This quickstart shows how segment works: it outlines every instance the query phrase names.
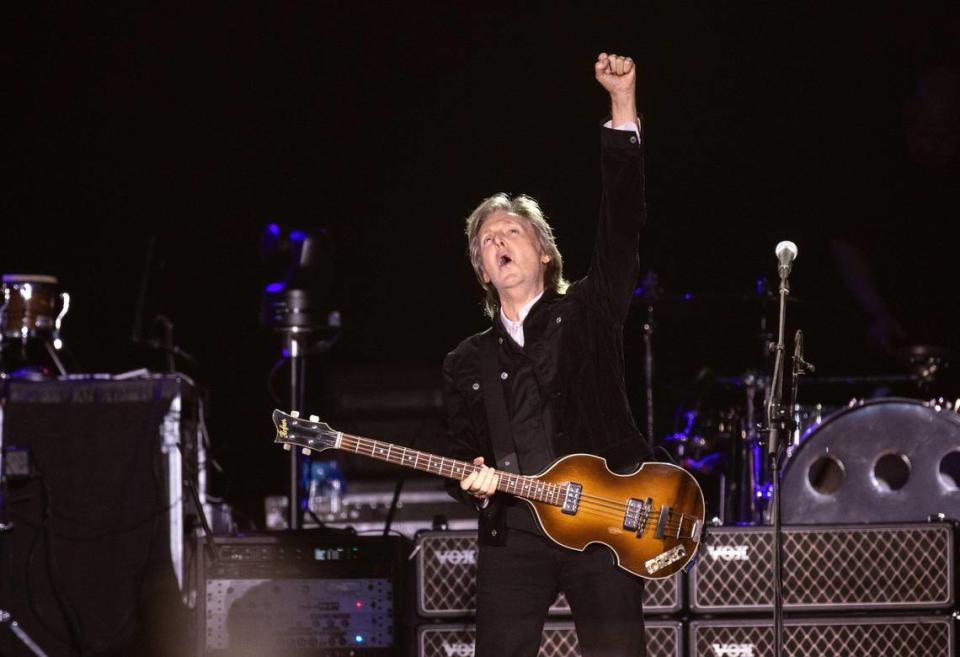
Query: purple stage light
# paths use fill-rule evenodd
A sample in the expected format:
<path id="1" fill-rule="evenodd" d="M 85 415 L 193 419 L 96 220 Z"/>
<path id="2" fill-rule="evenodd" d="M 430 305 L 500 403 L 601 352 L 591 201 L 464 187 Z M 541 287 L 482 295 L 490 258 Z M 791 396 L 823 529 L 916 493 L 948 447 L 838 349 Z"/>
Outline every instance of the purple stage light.
<path id="1" fill-rule="evenodd" d="M 266 285 L 265 291 L 269 293 L 275 293 L 279 292 L 283 290 L 285 286 L 285 282 L 273 282 Z"/>
<path id="2" fill-rule="evenodd" d="M 685 460 L 684 465 L 689 469 L 699 470 L 698 471 L 707 469 L 717 463 L 720 459 L 721 455 L 716 453 L 714 454 L 710 454 L 699 460 L 689 458 Z"/>
<path id="3" fill-rule="evenodd" d="M 299 230 L 294 230 L 289 233 L 290 240 L 295 241 L 304 241 L 307 237 L 306 232 Z"/>
<path id="4" fill-rule="evenodd" d="M 267 227 L 268 232 L 274 236 L 279 236 L 280 232 L 280 228 L 278 224 L 274 223 L 269 223 Z"/>

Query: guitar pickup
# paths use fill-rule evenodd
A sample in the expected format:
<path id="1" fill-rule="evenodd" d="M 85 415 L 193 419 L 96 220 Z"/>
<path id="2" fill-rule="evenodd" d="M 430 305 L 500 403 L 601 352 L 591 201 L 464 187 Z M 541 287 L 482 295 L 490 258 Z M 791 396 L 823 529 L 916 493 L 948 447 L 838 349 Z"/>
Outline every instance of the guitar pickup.
<path id="1" fill-rule="evenodd" d="M 642 534 L 645 525 L 649 516 L 650 509 L 652 505 L 652 499 L 648 497 L 646 501 L 633 498 L 627 500 L 623 523 L 624 530 L 634 531 L 638 532 L 638 536 Z"/>
<path id="2" fill-rule="evenodd" d="M 562 513 L 570 515 L 576 515 L 578 508 L 583 486 L 577 483 L 568 483 L 566 489 L 562 506 Z"/>
<path id="3" fill-rule="evenodd" d="M 663 539 L 665 535 L 665 530 L 668 518 L 672 508 L 662 504 L 660 511 L 655 532 L 655 538 L 659 539 Z"/>

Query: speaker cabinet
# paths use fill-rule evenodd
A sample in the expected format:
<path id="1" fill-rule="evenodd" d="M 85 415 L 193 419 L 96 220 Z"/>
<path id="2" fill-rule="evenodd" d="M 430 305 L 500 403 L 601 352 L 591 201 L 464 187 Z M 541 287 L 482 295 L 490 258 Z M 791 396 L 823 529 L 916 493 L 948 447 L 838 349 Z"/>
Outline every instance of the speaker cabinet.
<path id="1" fill-rule="evenodd" d="M 78 654 L 182 654 L 182 646 L 174 639 L 183 633 L 187 612 L 182 603 L 185 516 L 191 511 L 183 486 L 184 480 L 196 481 L 198 457 L 197 420 L 198 392 L 187 380 L 174 376 L 157 376 L 136 380 L 59 380 L 35 382 L 13 381 L 4 386 L 0 415 L 4 454 L 16 453 L 18 468 L 9 470 L 5 508 L 13 529 L 0 537 L 3 568 L 0 605 L 49 657 L 71 657 Z M 0 627 L 0 654 L 10 657 L 33 654 L 13 638 L 12 633 Z"/>
<path id="2" fill-rule="evenodd" d="M 885 617 L 784 620 L 783 657 L 893 657 L 955 657 L 955 621 L 949 617 Z M 742 620 L 724 620 L 692 621 L 689 630 L 690 657 L 773 657 L 774 631 L 772 621 Z"/>
<path id="3" fill-rule="evenodd" d="M 418 657 L 473 657 L 475 650 L 476 627 L 472 624 L 439 624 L 421 626 L 418 632 Z M 683 635 L 681 623 L 677 621 L 646 621 L 645 626 L 647 649 L 647 657 L 683 657 Z M 538 657 L 580 657 L 576 633 L 572 621 L 552 621 L 545 625 Z"/>
<path id="4" fill-rule="evenodd" d="M 416 577 L 418 613 L 424 617 L 461 617 L 475 614 L 475 587 L 477 546 L 477 535 L 475 531 L 448 531 L 444 532 L 425 532 L 419 536 L 417 546 L 417 572 Z M 682 602 L 681 573 L 679 572 L 669 578 L 646 581 L 644 591 L 644 614 L 670 614 L 679 610 Z M 557 616 L 570 616 L 570 608 L 562 593 L 551 608 L 551 614 Z"/>
<path id="5" fill-rule="evenodd" d="M 783 528 L 783 575 L 784 609 L 828 613 L 851 610 L 906 609 L 949 609 L 955 604 L 954 560 L 955 556 L 954 527 L 947 523 L 925 524 L 825 526 L 796 526 Z M 711 529 L 699 562 L 690 572 L 689 607 L 695 613 L 766 612 L 772 610 L 772 529 L 759 527 L 731 528 Z"/>

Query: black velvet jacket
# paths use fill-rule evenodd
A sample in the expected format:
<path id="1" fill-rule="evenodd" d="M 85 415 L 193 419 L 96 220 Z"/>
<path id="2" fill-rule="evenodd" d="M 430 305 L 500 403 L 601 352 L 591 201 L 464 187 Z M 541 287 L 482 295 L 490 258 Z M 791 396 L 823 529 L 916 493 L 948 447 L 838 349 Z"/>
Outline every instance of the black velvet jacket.
<path id="1" fill-rule="evenodd" d="M 565 295 L 548 290 L 532 308 L 524 321 L 524 346 L 521 350 L 508 336 L 497 317 L 492 324 L 495 336 L 501 337 L 498 367 L 508 374 L 516 369 L 518 357 L 529 358 L 538 391 L 537 402 L 550 430 L 550 445 L 544 447 L 554 458 L 573 453 L 591 453 L 606 458 L 611 469 L 617 470 L 652 459 L 652 451 L 636 426 L 627 401 L 624 378 L 623 328 L 639 273 L 637 250 L 640 228 L 645 218 L 643 151 L 634 132 L 603 128 L 601 136 L 603 193 L 595 247 L 587 276 L 571 284 Z M 462 341 L 446 358 L 443 367 L 445 403 L 448 417 L 446 455 L 468 461 L 482 454 L 487 464 L 496 463 L 488 434 L 480 367 L 481 333 Z M 503 537 L 503 515 L 499 495 L 481 515 L 480 541 L 497 543 Z M 464 496 L 456 481 L 449 488 L 454 496 L 472 503 L 473 498 Z M 513 435 L 515 443 L 526 437 Z"/>

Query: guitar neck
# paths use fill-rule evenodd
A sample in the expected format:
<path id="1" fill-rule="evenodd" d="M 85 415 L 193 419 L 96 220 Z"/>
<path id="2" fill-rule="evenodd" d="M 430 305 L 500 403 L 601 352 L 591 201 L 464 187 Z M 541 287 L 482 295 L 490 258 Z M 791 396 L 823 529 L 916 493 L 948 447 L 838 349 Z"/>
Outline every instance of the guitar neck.
<path id="1" fill-rule="evenodd" d="M 349 452 L 363 455 L 405 467 L 460 481 L 479 470 L 480 466 L 464 461 L 443 457 L 401 446 L 358 436 L 342 433 L 336 448 Z M 498 490 L 518 497 L 556 505 L 562 505 L 566 487 L 561 484 L 554 484 L 532 477 L 495 470 L 498 477 Z"/>

